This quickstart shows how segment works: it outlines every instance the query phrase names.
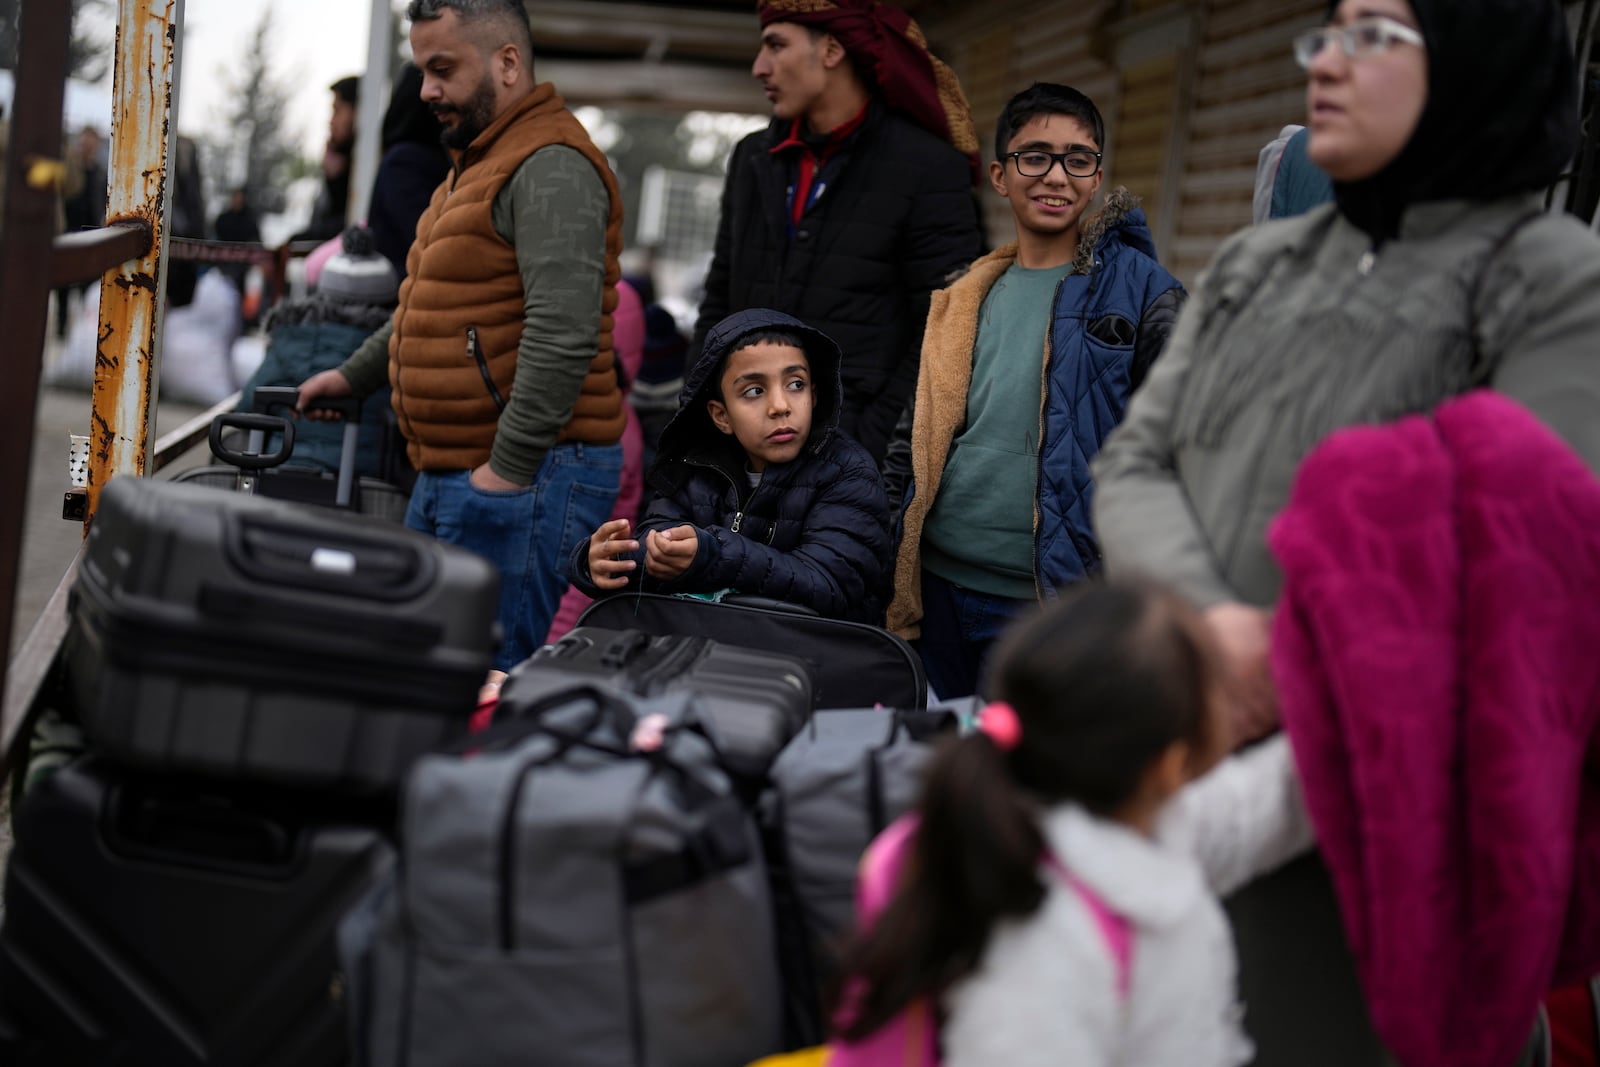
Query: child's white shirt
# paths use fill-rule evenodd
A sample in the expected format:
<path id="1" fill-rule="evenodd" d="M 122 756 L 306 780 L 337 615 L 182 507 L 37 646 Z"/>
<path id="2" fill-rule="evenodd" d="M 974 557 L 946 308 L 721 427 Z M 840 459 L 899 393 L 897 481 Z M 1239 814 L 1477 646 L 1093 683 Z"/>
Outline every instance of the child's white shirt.
<path id="1" fill-rule="evenodd" d="M 1285 736 L 1280 736 L 1232 758 L 1179 793 L 1163 812 L 1155 840 L 1070 804 L 1053 808 L 1042 819 L 1046 841 L 1061 864 L 1132 926 L 1131 986 L 1125 997 L 1117 990 L 1117 965 L 1104 934 L 1081 894 L 1045 868 L 1040 871 L 1049 889 L 1040 909 L 1024 920 L 1003 922 L 993 933 L 980 969 L 948 994 L 942 1035 L 946 1067 L 1103 1067 L 1233 1067 L 1249 1062 L 1254 1052 L 1241 1027 L 1243 1011 L 1236 998 L 1236 960 L 1231 931 L 1217 898 L 1308 849 L 1314 841 Z"/>

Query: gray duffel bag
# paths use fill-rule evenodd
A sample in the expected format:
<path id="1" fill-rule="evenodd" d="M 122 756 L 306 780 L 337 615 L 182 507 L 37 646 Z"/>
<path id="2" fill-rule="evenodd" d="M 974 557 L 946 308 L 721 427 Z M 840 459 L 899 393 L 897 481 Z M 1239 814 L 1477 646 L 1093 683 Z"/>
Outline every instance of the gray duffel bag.
<path id="1" fill-rule="evenodd" d="M 417 764 L 406 786 L 400 822 L 402 856 L 399 874 L 349 917 L 342 938 L 358 1060 L 365 1067 L 738 1067 L 781 1048 L 780 995 L 768 883 L 752 816 L 729 787 L 692 694 L 640 699 L 589 685 L 550 695 L 525 718 L 497 724 L 473 739 L 474 753 L 430 755 Z M 653 752 L 631 745 L 641 718 L 660 714 L 667 726 Z"/>
<path id="2" fill-rule="evenodd" d="M 771 769 L 761 811 L 769 842 L 769 864 L 779 905 L 779 935 L 786 990 L 786 1022 L 791 1042 L 817 1041 L 822 1037 L 821 997 L 837 975 L 840 950 L 853 928 L 857 865 L 874 836 L 916 803 L 923 770 L 937 737 L 955 733 L 977 706 L 973 699 L 918 710 L 858 709 L 821 711 L 783 750 Z"/>

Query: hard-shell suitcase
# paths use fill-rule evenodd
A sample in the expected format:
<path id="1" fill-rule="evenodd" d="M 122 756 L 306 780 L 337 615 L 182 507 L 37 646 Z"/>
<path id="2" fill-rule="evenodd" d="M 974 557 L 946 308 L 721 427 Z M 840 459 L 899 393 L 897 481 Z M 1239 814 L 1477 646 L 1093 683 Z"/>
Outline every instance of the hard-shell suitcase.
<path id="1" fill-rule="evenodd" d="M 792 657 L 731 646 L 701 637 L 655 636 L 632 630 L 617 631 L 581 626 L 519 665 L 505 683 L 495 717 L 517 717 L 520 706 L 572 685 L 599 683 L 644 697 L 687 690 L 699 696 L 728 770 L 759 778 L 788 741 L 806 724 L 813 707 L 812 683 L 805 665 Z"/>
<path id="2" fill-rule="evenodd" d="M 111 756 L 140 765 L 297 785 L 371 791 L 393 788 L 415 757 L 465 730 L 494 649 L 498 578 L 491 564 L 474 554 L 379 520 L 178 484 L 122 476 L 106 486 L 69 602 L 70 626 L 66 642 L 69 699 L 92 743 Z"/>
<path id="3" fill-rule="evenodd" d="M 925 707 L 928 687 L 920 658 L 904 640 L 880 628 L 856 622 L 823 618 L 807 608 L 759 597 L 733 595 L 715 603 L 698 598 L 629 592 L 596 601 L 579 617 L 579 626 L 642 630 L 649 633 L 707 637 L 724 644 L 769 651 L 799 658 L 810 668 L 814 684 L 814 704 L 817 709 L 868 707 L 875 705 L 907 709 Z"/>
<path id="4" fill-rule="evenodd" d="M 376 829 L 322 818 L 315 799 L 196 784 L 163 776 L 159 782 L 87 757 L 50 775 L 29 793 L 16 816 L 16 845 L 8 861 L 0 954 L 0 1060 L 10 1064 L 178 1067 L 190 1065 L 340 1067 L 348 1060 L 348 1038 L 336 949 L 337 925 L 350 907 L 393 866 L 393 850 Z"/>

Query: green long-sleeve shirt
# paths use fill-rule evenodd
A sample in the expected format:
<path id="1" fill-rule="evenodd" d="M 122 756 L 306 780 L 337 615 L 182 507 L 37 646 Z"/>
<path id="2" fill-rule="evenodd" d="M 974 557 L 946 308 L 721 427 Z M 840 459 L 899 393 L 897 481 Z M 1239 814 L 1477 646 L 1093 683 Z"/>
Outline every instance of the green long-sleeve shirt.
<path id="1" fill-rule="evenodd" d="M 531 154 L 496 195 L 490 216 L 496 233 L 514 246 L 524 293 L 524 320 L 512 390 L 498 424 L 489 462 L 492 472 L 517 484 L 531 484 L 561 430 L 569 420 L 596 349 L 604 287 L 606 225 L 609 214 L 609 194 L 600 176 L 581 152 L 563 145 L 550 145 Z M 365 396 L 387 384 L 392 321 L 374 333 L 339 369 L 357 395 Z"/>

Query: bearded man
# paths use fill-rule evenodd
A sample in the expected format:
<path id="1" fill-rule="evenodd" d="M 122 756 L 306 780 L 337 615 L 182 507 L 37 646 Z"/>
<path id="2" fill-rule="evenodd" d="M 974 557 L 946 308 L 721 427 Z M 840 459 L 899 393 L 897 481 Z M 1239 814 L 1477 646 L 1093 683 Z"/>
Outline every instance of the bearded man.
<path id="1" fill-rule="evenodd" d="M 423 73 L 422 98 L 439 118 L 453 166 L 420 219 L 394 317 L 341 366 L 312 377 L 300 386 L 300 407 L 319 396 L 366 395 L 387 382 L 412 463 L 419 473 L 406 517 L 407 525 L 484 555 L 502 574 L 499 614 L 504 640 L 495 666 L 507 670 L 541 645 L 566 584 L 566 564 L 577 542 L 607 519 L 618 488 L 625 418 L 611 344 L 622 225 L 621 197 L 609 165 L 550 83 L 535 82 L 529 26 L 522 0 L 412 0 L 407 13 L 415 62 Z"/>

